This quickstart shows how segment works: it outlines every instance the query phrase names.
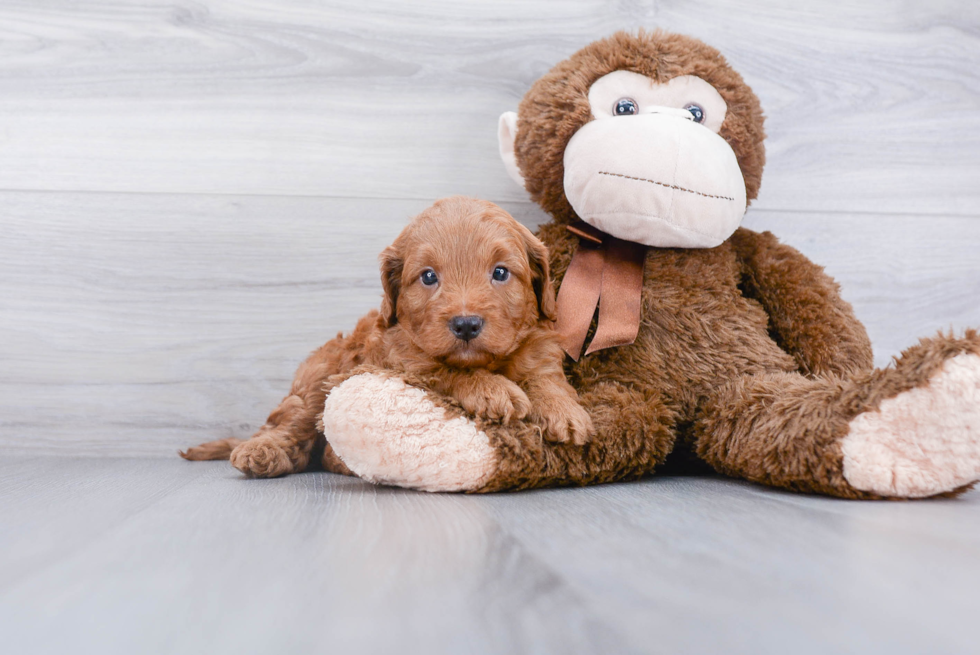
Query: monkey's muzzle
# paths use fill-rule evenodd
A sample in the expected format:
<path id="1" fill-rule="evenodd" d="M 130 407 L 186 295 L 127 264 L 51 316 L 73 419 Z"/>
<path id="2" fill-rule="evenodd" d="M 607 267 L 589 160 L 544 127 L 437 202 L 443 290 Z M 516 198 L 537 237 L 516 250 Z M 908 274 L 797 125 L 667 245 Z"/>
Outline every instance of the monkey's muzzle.
<path id="1" fill-rule="evenodd" d="M 738 227 L 746 209 L 745 184 L 734 151 L 721 136 L 689 119 L 690 113 L 664 107 L 661 112 L 596 119 L 579 128 L 564 151 L 564 190 L 569 202 L 580 218 L 597 228 L 618 238 L 656 247 L 710 248 L 722 244 Z"/>

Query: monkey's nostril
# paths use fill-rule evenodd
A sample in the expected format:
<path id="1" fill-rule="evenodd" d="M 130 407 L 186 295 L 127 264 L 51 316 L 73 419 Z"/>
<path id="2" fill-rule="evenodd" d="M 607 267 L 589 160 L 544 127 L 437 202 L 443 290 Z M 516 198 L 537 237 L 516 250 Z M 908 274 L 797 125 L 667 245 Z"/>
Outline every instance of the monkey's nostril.
<path id="1" fill-rule="evenodd" d="M 480 334 L 484 323 L 483 317 L 478 316 L 455 316 L 449 322 L 449 330 L 458 338 L 468 342 Z"/>

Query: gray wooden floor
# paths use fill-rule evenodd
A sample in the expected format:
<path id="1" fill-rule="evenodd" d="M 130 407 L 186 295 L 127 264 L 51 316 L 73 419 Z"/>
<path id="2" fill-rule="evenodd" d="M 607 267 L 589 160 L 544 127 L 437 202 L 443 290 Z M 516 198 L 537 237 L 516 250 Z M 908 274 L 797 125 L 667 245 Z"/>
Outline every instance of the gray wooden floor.
<path id="1" fill-rule="evenodd" d="M 779 492 L 721 478 L 663 478 L 602 487 L 487 496 L 432 495 L 382 487 L 322 472 L 268 481 L 245 481 L 224 463 L 189 464 L 173 459 L 88 459 L 42 456 L 8 458 L 0 463 L 0 633 L 8 653 L 394 653 L 778 653 L 975 653 L 980 633 L 977 616 L 980 581 L 980 496 L 910 503 L 855 503 Z"/>
<path id="2" fill-rule="evenodd" d="M 880 366 L 921 335 L 980 324 L 980 3 L 928 1 L 699 2 L 298 0 L 131 2 L 5 0 L 0 5 L 0 615 L 0 641 L 9 652 L 584 652 L 976 652 L 980 637 L 980 491 L 955 500 L 861 504 L 791 495 L 720 478 L 657 478 L 633 484 L 485 497 L 423 495 L 318 473 L 265 482 L 244 480 L 225 464 L 190 464 L 174 458 L 176 448 L 218 437 L 249 435 L 283 394 L 299 359 L 379 302 L 376 256 L 409 217 L 440 196 L 463 193 L 496 200 L 530 226 L 547 219 L 506 176 L 496 154 L 495 123 L 549 67 L 589 41 L 620 29 L 661 27 L 697 36 L 720 48 L 758 93 L 767 113 L 769 159 L 761 193 L 744 224 L 770 230 L 828 268 L 869 329 Z"/>

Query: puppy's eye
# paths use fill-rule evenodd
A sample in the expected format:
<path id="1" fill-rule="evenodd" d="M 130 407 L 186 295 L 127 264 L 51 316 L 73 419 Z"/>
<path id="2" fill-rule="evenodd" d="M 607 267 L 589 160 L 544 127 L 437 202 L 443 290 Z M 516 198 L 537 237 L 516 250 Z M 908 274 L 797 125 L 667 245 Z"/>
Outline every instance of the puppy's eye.
<path id="1" fill-rule="evenodd" d="M 614 115 L 618 116 L 627 115 L 633 115 L 638 113 L 638 107 L 636 102 L 630 98 L 620 98 L 615 104 L 613 110 Z"/>
<path id="2" fill-rule="evenodd" d="M 420 276 L 420 280 L 424 286 L 430 286 L 434 285 L 438 282 L 438 278 L 435 272 L 431 269 L 425 269 Z"/>
<path id="3" fill-rule="evenodd" d="M 699 123 L 703 123 L 705 117 L 703 108 L 700 105 L 691 103 L 685 106 L 684 108 L 689 111 L 692 115 L 694 122 Z"/>
<path id="4" fill-rule="evenodd" d="M 500 282 L 504 282 L 508 280 L 510 276 L 510 271 L 506 268 L 501 266 L 497 266 L 494 270 L 492 276 L 492 280 Z"/>

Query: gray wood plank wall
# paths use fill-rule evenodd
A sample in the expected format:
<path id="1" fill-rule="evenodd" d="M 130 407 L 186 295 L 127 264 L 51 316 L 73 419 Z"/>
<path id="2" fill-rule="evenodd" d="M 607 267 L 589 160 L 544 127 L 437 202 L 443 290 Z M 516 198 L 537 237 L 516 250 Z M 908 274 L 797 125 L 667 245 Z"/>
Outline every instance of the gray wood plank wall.
<path id="1" fill-rule="evenodd" d="M 746 226 L 771 230 L 829 268 L 870 329 L 879 365 L 921 335 L 980 323 L 980 2 L 688 2 L 348 1 L 46 2 L 5 0 L 0 7 L 0 445 L 8 451 L 171 455 L 176 447 L 219 436 L 248 436 L 282 394 L 300 358 L 379 301 L 375 256 L 410 216 L 439 196 L 461 193 L 495 200 L 532 226 L 546 218 L 506 176 L 496 154 L 495 118 L 516 105 L 534 79 L 583 44 L 619 29 L 663 28 L 698 36 L 721 50 L 754 88 L 766 107 L 769 161 L 761 195 L 746 218 Z"/>

